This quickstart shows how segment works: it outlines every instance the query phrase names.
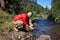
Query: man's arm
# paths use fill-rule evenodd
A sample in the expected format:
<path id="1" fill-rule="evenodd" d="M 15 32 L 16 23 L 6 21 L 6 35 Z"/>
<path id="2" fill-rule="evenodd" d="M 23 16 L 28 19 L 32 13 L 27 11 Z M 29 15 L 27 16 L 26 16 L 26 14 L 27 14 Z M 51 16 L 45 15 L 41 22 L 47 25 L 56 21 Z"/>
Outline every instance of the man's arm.
<path id="1" fill-rule="evenodd" d="M 31 19 L 29 19 L 29 25 L 32 26 L 33 26 Z"/>
<path id="2" fill-rule="evenodd" d="M 29 19 L 29 26 L 27 23 L 26 27 L 28 27 L 30 29 L 35 29 L 33 26 L 32 21 L 31 23 L 31 19 Z"/>
<path id="3" fill-rule="evenodd" d="M 33 26 L 27 25 L 26 24 L 26 29 L 29 30 L 33 30 L 35 28 Z"/>
<path id="4" fill-rule="evenodd" d="M 30 25 L 29 20 L 28 22 L 26 18 L 23 18 L 23 21 L 25 25 L 28 29 L 34 29 L 32 25 Z"/>

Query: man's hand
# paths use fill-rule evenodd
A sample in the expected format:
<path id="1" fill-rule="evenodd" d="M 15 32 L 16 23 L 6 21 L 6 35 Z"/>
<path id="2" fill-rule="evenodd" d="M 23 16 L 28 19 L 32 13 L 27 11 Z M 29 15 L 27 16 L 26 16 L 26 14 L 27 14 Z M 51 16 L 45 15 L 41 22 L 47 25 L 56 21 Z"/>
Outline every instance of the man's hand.
<path id="1" fill-rule="evenodd" d="M 26 25 L 26 30 L 31 30 L 36 29 L 32 26 L 34 25 Z"/>
<path id="2" fill-rule="evenodd" d="M 33 24 L 29 25 L 33 27 Z"/>
<path id="3" fill-rule="evenodd" d="M 29 26 L 29 28 L 33 30 L 34 29 L 35 29 L 33 26 Z"/>

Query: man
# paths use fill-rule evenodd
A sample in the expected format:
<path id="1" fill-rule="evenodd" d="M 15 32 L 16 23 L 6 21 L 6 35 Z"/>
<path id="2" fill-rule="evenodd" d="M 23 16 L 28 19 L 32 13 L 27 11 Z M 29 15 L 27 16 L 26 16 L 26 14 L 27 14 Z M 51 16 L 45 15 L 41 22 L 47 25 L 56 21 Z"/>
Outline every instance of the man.
<path id="1" fill-rule="evenodd" d="M 33 25 L 30 25 L 29 23 L 29 19 L 32 15 L 32 12 L 27 12 L 29 13 L 20 14 L 14 17 L 13 20 L 14 26 L 15 24 L 14 29 L 16 31 L 20 31 L 17 29 L 25 29 L 26 31 L 30 30 L 33 30 L 34 29 Z"/>

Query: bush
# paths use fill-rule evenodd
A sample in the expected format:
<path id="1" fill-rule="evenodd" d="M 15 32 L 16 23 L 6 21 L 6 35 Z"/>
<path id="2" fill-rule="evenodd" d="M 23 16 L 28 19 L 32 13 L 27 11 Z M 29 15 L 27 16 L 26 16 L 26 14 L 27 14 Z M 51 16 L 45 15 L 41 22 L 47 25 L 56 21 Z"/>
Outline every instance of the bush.
<path id="1" fill-rule="evenodd" d="M 60 23 L 60 16 L 57 16 L 55 19 L 56 22 L 59 23 Z"/>

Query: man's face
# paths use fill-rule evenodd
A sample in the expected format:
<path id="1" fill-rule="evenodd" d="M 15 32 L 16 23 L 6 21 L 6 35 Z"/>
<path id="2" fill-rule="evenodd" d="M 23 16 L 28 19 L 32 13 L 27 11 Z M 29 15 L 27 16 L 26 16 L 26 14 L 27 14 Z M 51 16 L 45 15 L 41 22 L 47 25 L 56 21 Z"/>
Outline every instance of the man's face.
<path id="1" fill-rule="evenodd" d="M 28 12 L 28 15 L 29 17 L 32 16 L 32 12 Z"/>

